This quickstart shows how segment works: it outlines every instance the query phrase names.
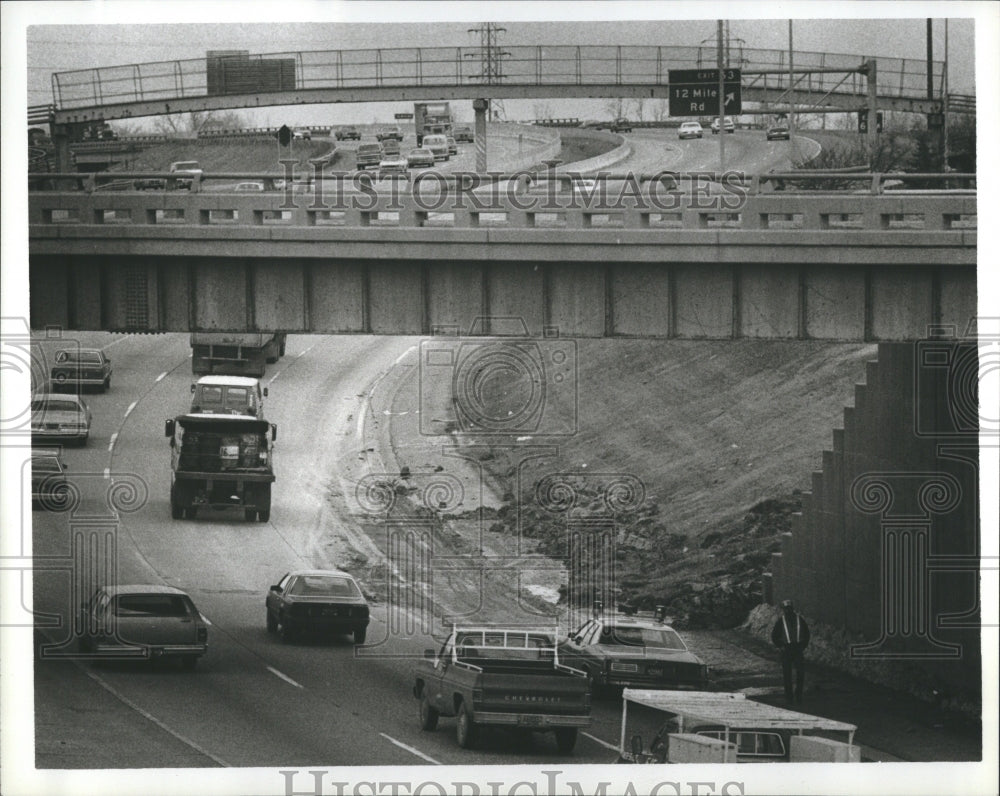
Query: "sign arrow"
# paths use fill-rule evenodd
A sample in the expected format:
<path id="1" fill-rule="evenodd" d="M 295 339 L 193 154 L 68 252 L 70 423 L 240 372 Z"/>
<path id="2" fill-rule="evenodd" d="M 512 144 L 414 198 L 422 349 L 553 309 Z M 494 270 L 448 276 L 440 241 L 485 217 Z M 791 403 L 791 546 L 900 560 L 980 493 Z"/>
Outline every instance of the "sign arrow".
<path id="1" fill-rule="evenodd" d="M 729 93 L 725 95 L 725 100 L 724 105 L 727 106 L 731 104 L 731 103 L 735 101 L 735 93 Z"/>

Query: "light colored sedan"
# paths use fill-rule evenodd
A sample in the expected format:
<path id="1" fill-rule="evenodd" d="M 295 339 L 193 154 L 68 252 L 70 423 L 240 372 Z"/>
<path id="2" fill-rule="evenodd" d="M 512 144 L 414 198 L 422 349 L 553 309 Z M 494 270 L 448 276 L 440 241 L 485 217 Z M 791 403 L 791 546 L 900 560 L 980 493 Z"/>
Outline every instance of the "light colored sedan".
<path id="1" fill-rule="evenodd" d="M 44 393 L 34 396 L 31 402 L 31 432 L 33 440 L 75 442 L 80 445 L 85 445 L 88 439 L 91 425 L 91 411 L 79 396 L 50 393 Z"/>
<path id="2" fill-rule="evenodd" d="M 678 133 L 679 139 L 702 138 L 703 134 L 703 129 L 699 122 L 685 122 L 681 124 Z"/>
<path id="3" fill-rule="evenodd" d="M 409 151 L 406 159 L 408 167 L 433 167 L 435 163 L 435 157 L 433 152 L 427 148 L 414 148 Z"/>

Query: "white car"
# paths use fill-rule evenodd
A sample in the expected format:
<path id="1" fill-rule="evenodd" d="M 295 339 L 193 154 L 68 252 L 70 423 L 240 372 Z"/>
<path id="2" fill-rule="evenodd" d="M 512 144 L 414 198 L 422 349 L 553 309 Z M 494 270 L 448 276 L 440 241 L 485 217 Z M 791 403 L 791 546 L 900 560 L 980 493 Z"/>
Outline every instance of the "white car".
<path id="1" fill-rule="evenodd" d="M 311 140 L 311 130 L 308 128 L 296 128 L 293 132 L 293 139 L 298 140 Z"/>
<path id="2" fill-rule="evenodd" d="M 264 185 L 260 182 L 242 182 L 237 184 L 234 190 L 237 192 L 264 192 Z"/>
<path id="3" fill-rule="evenodd" d="M 702 138 L 703 134 L 703 129 L 699 122 L 685 122 L 681 124 L 678 133 L 679 139 L 698 138 Z"/>
<path id="4" fill-rule="evenodd" d="M 726 133 L 735 134 L 735 124 L 732 118 L 728 117 L 725 117 L 723 124 Z M 719 134 L 719 119 L 716 117 L 711 124 L 711 130 L 713 134 Z"/>
<path id="5" fill-rule="evenodd" d="M 449 146 L 447 136 L 442 134 L 433 134 L 424 136 L 421 147 L 432 151 L 435 161 L 441 160 L 447 162 L 450 158 Z"/>

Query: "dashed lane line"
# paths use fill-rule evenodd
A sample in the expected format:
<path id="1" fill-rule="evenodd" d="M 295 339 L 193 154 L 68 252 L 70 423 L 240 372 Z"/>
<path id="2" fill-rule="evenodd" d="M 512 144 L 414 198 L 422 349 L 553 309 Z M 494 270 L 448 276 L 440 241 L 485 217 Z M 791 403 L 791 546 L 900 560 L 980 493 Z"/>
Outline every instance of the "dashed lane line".
<path id="1" fill-rule="evenodd" d="M 155 379 L 155 383 L 160 381 L 166 377 L 168 373 L 168 371 L 164 371 Z"/>
<path id="2" fill-rule="evenodd" d="M 619 751 L 618 747 L 599 738 L 586 732 L 581 732 L 580 734 L 597 743 L 600 745 L 613 751 Z"/>
<path id="3" fill-rule="evenodd" d="M 125 411 L 124 418 L 127 418 L 132 411 L 134 410 L 137 405 L 138 401 L 133 401 Z"/>
<path id="4" fill-rule="evenodd" d="M 118 436 L 118 432 L 111 433 L 112 434 L 107 448 L 108 452 L 112 452 L 116 442 Z"/>
<path id="5" fill-rule="evenodd" d="M 279 678 L 292 685 L 297 688 L 304 689 L 304 687 L 293 679 L 274 668 L 270 666 L 266 666 L 267 670 Z"/>
<path id="6" fill-rule="evenodd" d="M 388 735 L 380 732 L 380 735 L 391 743 L 435 765 L 443 765 L 441 762 L 434 759 L 415 748 L 395 739 Z"/>

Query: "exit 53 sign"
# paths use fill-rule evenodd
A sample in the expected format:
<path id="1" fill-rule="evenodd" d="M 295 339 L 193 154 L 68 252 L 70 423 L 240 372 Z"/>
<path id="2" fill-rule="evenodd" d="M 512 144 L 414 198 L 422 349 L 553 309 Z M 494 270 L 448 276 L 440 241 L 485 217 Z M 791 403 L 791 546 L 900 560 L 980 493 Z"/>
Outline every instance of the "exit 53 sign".
<path id="1" fill-rule="evenodd" d="M 685 70 L 670 70 L 668 74 L 669 94 L 669 116 L 717 116 L 720 112 L 719 81 L 719 69 L 687 69 Z M 723 96 L 722 100 L 723 112 L 727 115 L 739 115 L 741 111 L 741 71 L 737 69 L 723 69 Z"/>

